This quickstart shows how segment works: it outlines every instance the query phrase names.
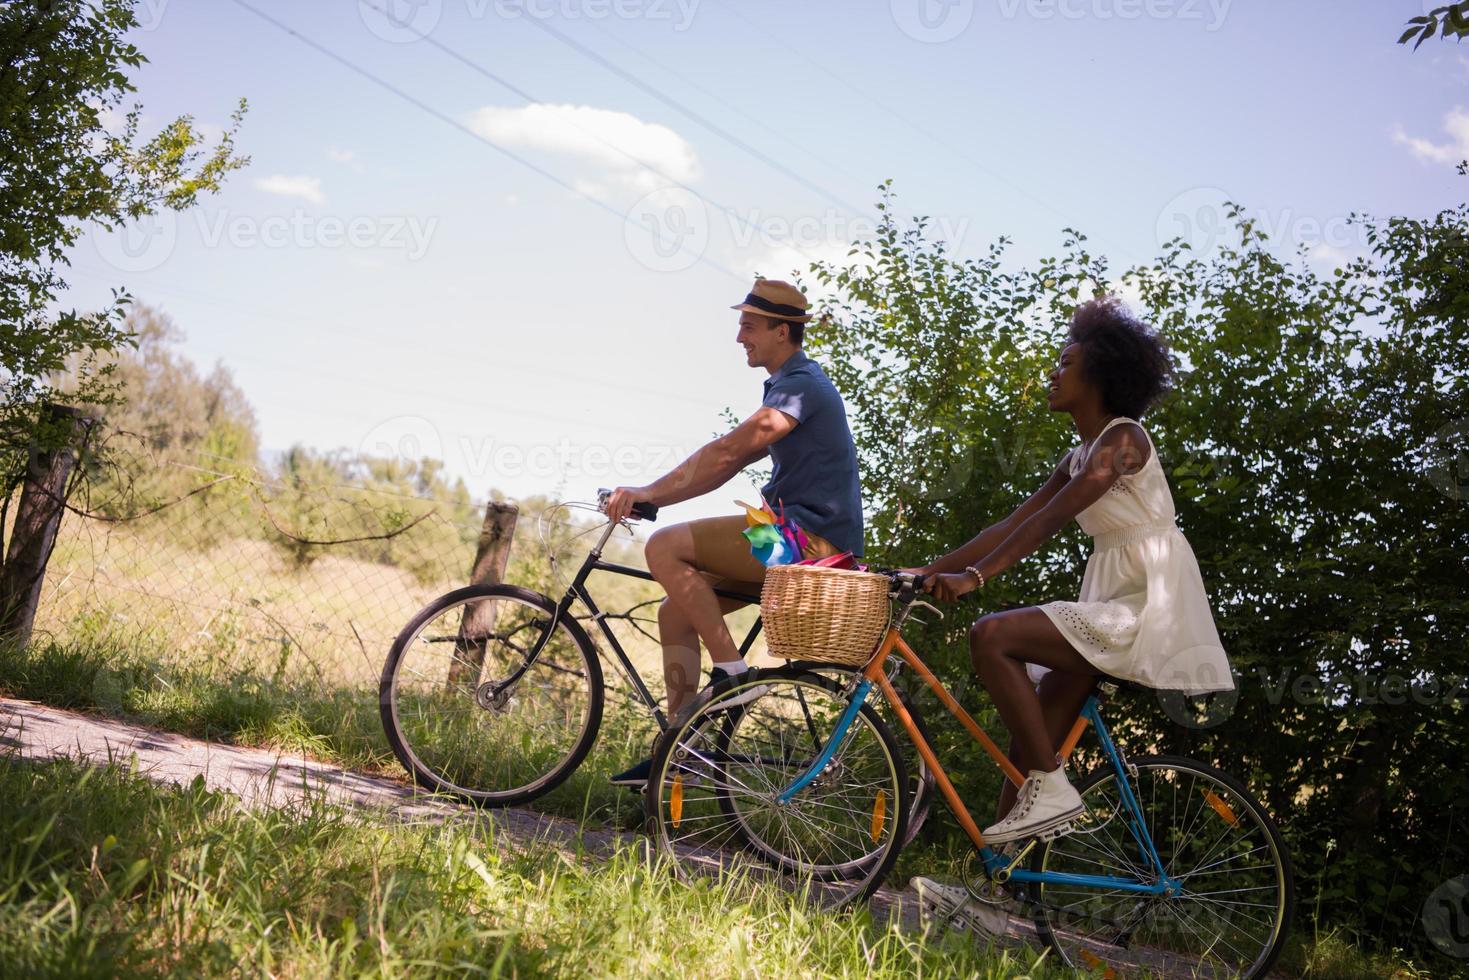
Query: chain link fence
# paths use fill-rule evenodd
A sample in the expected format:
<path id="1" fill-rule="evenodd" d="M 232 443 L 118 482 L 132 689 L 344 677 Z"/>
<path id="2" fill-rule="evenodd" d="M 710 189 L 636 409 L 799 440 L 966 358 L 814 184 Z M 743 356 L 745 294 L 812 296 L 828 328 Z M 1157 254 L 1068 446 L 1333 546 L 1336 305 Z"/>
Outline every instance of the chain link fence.
<path id="1" fill-rule="evenodd" d="M 155 662 L 188 668 L 224 680 L 243 677 L 353 689 L 375 688 L 392 640 L 414 613 L 438 595 L 470 583 L 487 503 L 453 495 L 432 499 L 378 486 L 298 481 L 224 465 L 226 461 L 199 453 L 185 460 L 139 450 L 113 469 L 129 476 L 73 498 L 64 517 L 48 567 L 35 624 L 35 641 L 62 644 L 123 643 Z M 504 580 L 558 596 L 586 551 L 588 526 L 564 518 L 541 523 L 542 513 L 534 508 L 521 513 Z M 599 575 L 597 595 L 614 611 L 653 600 L 657 587 L 630 579 Z M 640 665 L 655 675 L 656 645 L 626 619 L 617 631 Z M 636 560 L 641 548 L 629 541 L 615 550 L 618 560 Z M 561 574 L 554 573 L 546 558 L 547 547 L 561 551 Z M 650 605 L 637 614 L 645 629 L 653 615 Z"/>

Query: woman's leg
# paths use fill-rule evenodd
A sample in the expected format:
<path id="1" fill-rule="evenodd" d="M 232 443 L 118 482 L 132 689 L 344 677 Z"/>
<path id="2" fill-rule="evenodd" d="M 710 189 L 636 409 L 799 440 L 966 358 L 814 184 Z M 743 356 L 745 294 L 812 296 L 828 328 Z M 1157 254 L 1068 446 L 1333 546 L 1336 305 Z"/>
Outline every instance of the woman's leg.
<path id="1" fill-rule="evenodd" d="M 1042 678 L 1038 694 L 1050 743 L 1058 752 L 1075 723 L 1087 699 L 1095 689 L 1098 676 L 1075 674 L 1053 669 Z M 995 820 L 1001 820 L 1008 814 L 1015 801 L 1018 787 L 1007 779 L 1003 782 Z M 1019 753 L 1012 738 L 1007 754 L 1013 764 L 1020 768 Z"/>
<path id="2" fill-rule="evenodd" d="M 1055 754 L 1059 740 L 1051 735 L 1041 699 L 1025 671 L 1025 663 L 1036 663 L 1052 670 L 1093 680 L 1100 673 L 1074 649 L 1039 608 L 1031 607 L 987 615 L 976 622 L 970 630 L 971 659 L 975 670 L 989 692 L 1012 737 L 1012 751 L 1020 771 L 1050 772 L 1056 768 Z"/>

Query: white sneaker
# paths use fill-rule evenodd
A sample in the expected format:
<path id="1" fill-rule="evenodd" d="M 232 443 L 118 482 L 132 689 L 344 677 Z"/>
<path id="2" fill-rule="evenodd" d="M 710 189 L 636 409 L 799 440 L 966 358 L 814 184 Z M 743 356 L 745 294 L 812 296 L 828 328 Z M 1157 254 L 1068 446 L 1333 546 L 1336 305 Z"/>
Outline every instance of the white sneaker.
<path id="1" fill-rule="evenodd" d="M 1018 794 L 1016 803 L 1005 818 L 984 831 L 983 835 L 987 843 L 998 844 L 1030 837 L 1052 838 L 1071 832 L 1070 822 L 1086 810 L 1079 794 L 1066 778 L 1063 767 L 1059 767 L 1051 772 L 1030 771 Z"/>
<path id="2" fill-rule="evenodd" d="M 746 704 L 764 696 L 770 689 L 765 685 L 751 685 L 734 694 L 722 697 L 711 710 L 722 711 Z M 717 664 L 713 664 L 709 671 L 709 682 L 700 694 L 719 684 L 744 675 L 748 670 L 734 676 Z"/>
<path id="3" fill-rule="evenodd" d="M 1010 915 L 1005 909 L 975 900 L 963 886 L 946 884 L 923 877 L 915 877 L 909 882 L 918 895 L 921 922 L 927 925 L 934 922 L 952 924 L 979 934 L 1002 936 L 1007 932 Z"/>

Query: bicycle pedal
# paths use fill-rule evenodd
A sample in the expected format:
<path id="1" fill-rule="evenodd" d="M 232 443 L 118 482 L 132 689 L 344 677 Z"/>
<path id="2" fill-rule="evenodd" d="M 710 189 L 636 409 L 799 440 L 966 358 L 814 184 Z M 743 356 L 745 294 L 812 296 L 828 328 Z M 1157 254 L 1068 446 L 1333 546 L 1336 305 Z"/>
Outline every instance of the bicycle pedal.
<path id="1" fill-rule="evenodd" d="M 1074 821 L 1065 821 L 1035 835 L 1035 839 L 1044 842 L 1049 842 L 1074 832 L 1075 828 Z"/>

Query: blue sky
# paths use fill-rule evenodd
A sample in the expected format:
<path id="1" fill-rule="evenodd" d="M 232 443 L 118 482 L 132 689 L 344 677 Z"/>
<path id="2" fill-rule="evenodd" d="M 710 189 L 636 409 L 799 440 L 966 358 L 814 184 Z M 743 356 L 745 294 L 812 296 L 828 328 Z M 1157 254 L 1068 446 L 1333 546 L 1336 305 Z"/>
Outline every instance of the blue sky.
<path id="1" fill-rule="evenodd" d="M 241 95 L 252 103 L 237 144 L 254 162 L 193 211 L 117 235 L 89 235 L 73 251 L 71 304 L 97 305 L 115 285 L 168 312 L 187 335 L 185 351 L 204 367 L 223 360 L 256 407 L 265 446 L 424 450 L 443 457 L 475 494 L 557 492 L 584 500 L 597 486 L 648 481 L 720 429 L 725 406 L 743 415 L 757 406 L 763 374 L 745 367 L 732 310 L 755 272 L 778 277 L 812 257 L 834 257 L 869 227 L 878 182 L 893 178 L 903 212 L 928 214 L 961 253 L 978 253 L 1003 233 L 1017 262 L 1056 251 L 1063 226 L 1082 228 L 1118 268 L 1151 257 L 1172 233 L 1208 245 L 1224 197 L 1243 202 L 1282 243 L 1304 245 L 1323 266 L 1360 249 L 1344 219 L 1349 212 L 1425 215 L 1463 200 L 1453 162 L 1469 155 L 1469 50 L 1432 41 L 1415 54 L 1393 43 L 1406 20 L 1434 3 L 1414 0 L 883 0 L 788 3 L 718 0 L 140 0 L 136 42 L 151 61 L 134 76 L 148 129 L 184 112 L 218 128 Z M 751 490 L 739 480 L 707 499 L 672 510 L 679 518 L 726 512 Z M 326 49 L 313 49 L 245 4 Z"/>

